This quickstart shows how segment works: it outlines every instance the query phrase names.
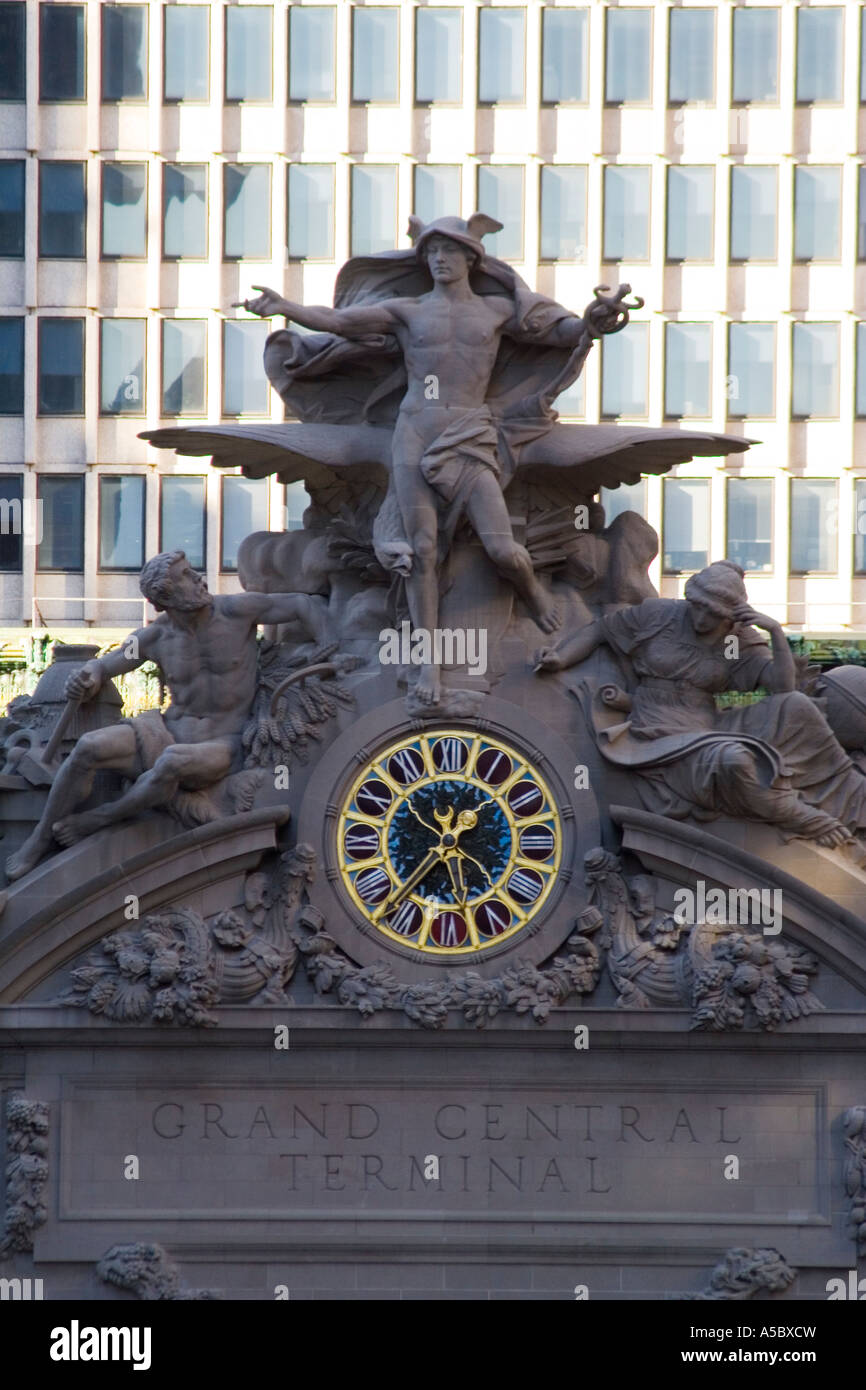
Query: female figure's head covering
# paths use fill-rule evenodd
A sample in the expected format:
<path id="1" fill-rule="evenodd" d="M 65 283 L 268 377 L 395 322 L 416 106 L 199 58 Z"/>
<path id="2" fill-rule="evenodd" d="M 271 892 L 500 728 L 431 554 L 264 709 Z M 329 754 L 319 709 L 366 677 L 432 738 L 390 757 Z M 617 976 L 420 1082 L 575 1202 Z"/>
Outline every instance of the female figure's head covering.
<path id="1" fill-rule="evenodd" d="M 720 618 L 732 620 L 735 609 L 749 601 L 743 580 L 744 570 L 733 561 L 725 559 L 711 564 L 687 580 L 685 587 L 686 600 L 696 600 L 701 602 Z"/>

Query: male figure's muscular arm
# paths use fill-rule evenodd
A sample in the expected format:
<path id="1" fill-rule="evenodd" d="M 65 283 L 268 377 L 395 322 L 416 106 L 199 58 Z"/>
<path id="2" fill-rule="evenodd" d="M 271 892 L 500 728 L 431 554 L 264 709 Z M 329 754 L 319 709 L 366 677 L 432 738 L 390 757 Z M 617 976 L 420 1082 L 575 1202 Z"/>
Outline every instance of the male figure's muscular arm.
<path id="1" fill-rule="evenodd" d="M 76 673 L 67 680 L 64 692 L 67 699 L 91 699 L 98 693 L 107 679 L 136 669 L 147 661 L 156 636 L 156 623 L 136 631 L 125 639 L 119 648 L 101 657 L 90 660 Z"/>
<path id="2" fill-rule="evenodd" d="M 326 605 L 321 597 L 297 593 L 276 593 L 270 594 L 250 592 L 231 596 L 225 600 L 227 612 L 244 616 L 256 623 L 274 625 L 298 621 L 309 634 L 311 639 L 321 646 L 327 644 L 331 636 L 328 622 Z"/>
<path id="3" fill-rule="evenodd" d="M 254 285 L 261 292 L 256 299 L 235 302 L 234 307 L 244 307 L 263 318 L 279 314 L 314 331 L 331 332 L 349 338 L 371 333 L 386 333 L 403 320 L 398 313 L 399 303 L 390 299 L 376 304 L 337 309 L 321 306 L 308 306 L 286 300 L 275 291 L 265 287 Z"/>

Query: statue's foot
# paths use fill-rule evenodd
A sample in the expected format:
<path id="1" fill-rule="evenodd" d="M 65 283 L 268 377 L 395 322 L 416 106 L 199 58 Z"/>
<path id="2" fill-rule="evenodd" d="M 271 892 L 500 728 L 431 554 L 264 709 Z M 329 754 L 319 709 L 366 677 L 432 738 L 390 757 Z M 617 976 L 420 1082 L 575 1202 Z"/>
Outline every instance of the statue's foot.
<path id="1" fill-rule="evenodd" d="M 416 698 L 422 703 L 430 706 L 434 706 L 439 703 L 441 692 L 441 681 L 439 668 L 434 665 L 425 665 L 420 668 L 418 679 L 413 692 Z"/>
<path id="2" fill-rule="evenodd" d="M 31 871 L 47 853 L 50 846 L 50 841 L 46 842 L 41 839 L 28 840 L 14 853 L 7 858 L 5 865 L 6 876 L 11 881 L 17 880 Z"/>
<path id="3" fill-rule="evenodd" d="M 853 841 L 853 836 L 843 824 L 839 823 L 835 826 L 830 828 L 821 835 L 816 838 L 816 842 L 823 847 L 832 848 L 837 848 L 842 845 Z"/>
<path id="4" fill-rule="evenodd" d="M 64 848 L 69 847 L 89 835 L 104 827 L 110 821 L 97 811 L 93 811 L 68 816 L 53 823 L 52 830 L 53 836 Z"/>
<path id="5" fill-rule="evenodd" d="M 560 601 L 539 586 L 537 596 L 530 606 L 534 620 L 544 633 L 551 633 L 560 627 L 562 620 L 562 607 Z"/>

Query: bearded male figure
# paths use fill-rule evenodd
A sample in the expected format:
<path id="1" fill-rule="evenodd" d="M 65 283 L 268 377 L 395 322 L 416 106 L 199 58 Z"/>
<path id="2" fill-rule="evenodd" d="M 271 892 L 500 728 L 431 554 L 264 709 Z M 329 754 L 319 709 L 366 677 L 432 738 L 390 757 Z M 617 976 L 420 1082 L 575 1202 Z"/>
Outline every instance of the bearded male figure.
<path id="1" fill-rule="evenodd" d="M 486 256 L 480 237 L 502 225 L 478 212 L 467 220 L 444 216 L 427 225 L 410 218 L 415 250 L 351 260 L 337 279 L 336 308 L 297 305 L 264 286 L 256 299 L 240 301 L 245 309 L 262 316 L 280 315 L 320 334 L 337 335 L 355 346 L 321 337 L 299 339 L 288 333 L 271 335 L 265 357 L 269 377 L 291 407 L 296 382 L 332 375 L 341 362 L 400 353 L 403 362 L 370 392 L 362 414 L 405 385 L 394 430 L 390 484 L 377 527 L 380 555 L 393 552 L 392 568 L 404 573 L 412 628 L 430 633 L 437 627 L 440 567 L 461 516 L 467 518 L 497 570 L 511 582 L 541 630 L 550 634 L 561 622 L 557 602 L 535 575 L 529 554 L 514 538 L 503 491 L 514 468 L 513 450 L 550 428 L 555 419 L 549 401 L 578 375 L 593 338 L 622 327 L 629 316 L 621 298 L 594 301 L 582 318 L 526 288 L 508 265 Z M 435 705 L 441 696 L 439 667 L 422 665 L 414 694 L 423 703 Z M 527 367 L 527 355 L 510 364 L 504 342 L 531 345 L 538 357 Z M 407 257 L 414 259 L 413 273 L 407 273 Z"/>

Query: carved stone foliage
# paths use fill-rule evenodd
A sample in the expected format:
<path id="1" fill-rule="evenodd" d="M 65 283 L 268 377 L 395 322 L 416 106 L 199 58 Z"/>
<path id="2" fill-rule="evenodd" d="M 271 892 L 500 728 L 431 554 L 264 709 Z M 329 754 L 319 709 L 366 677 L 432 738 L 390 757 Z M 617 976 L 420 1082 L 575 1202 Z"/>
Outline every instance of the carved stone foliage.
<path id="1" fill-rule="evenodd" d="M 843 1178 L 846 1195 L 852 1200 L 848 1221 L 849 1234 L 857 1244 L 858 1255 L 866 1255 L 866 1106 L 854 1106 L 845 1111 L 842 1118 L 843 1129 L 845 1134 L 845 1155 L 843 1167 Z"/>
<path id="2" fill-rule="evenodd" d="M 326 725 L 337 713 L 340 707 L 352 705 L 353 697 L 340 678 L 360 664 L 355 657 L 337 654 L 337 643 L 317 649 L 312 655 L 299 655 L 294 644 L 264 641 L 260 643 L 255 701 L 242 735 L 246 768 L 270 768 L 295 761 L 306 764 L 315 744 L 323 739 Z M 319 673 L 301 681 L 302 669 L 321 666 Z"/>
<path id="3" fill-rule="evenodd" d="M 0 1259 L 5 1259 L 15 1253 L 33 1251 L 35 1229 L 46 1220 L 46 1208 L 42 1197 L 48 1177 L 47 1161 L 49 1112 L 47 1103 L 29 1100 L 21 1094 L 12 1094 L 6 1102 L 7 1158 L 5 1174 L 6 1194 L 3 1238 L 0 1242 Z"/>
<path id="4" fill-rule="evenodd" d="M 129 1243 L 113 1246 L 101 1259 L 96 1266 L 98 1277 L 104 1282 L 133 1293 L 143 1301 L 196 1301 L 221 1299 L 221 1292 L 213 1289 L 192 1289 L 182 1286 L 178 1267 L 160 1244 Z"/>
<path id="5" fill-rule="evenodd" d="M 713 1270 L 706 1288 L 697 1294 L 684 1295 L 687 1301 L 745 1301 L 759 1292 L 781 1293 L 787 1291 L 796 1277 L 796 1272 L 776 1249 L 770 1247 L 756 1248 L 737 1247 L 729 1249 Z"/>
<path id="6" fill-rule="evenodd" d="M 771 1031 L 782 1023 L 822 1010 L 824 1006 L 808 987 L 819 967 L 815 958 L 804 951 L 779 943 L 766 944 L 760 937 L 736 933 L 712 946 L 712 961 L 696 974 L 693 987 L 694 1028 L 718 1031 L 754 1026 Z"/>

